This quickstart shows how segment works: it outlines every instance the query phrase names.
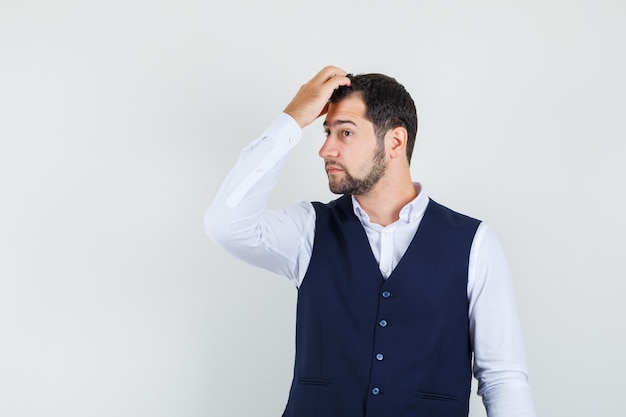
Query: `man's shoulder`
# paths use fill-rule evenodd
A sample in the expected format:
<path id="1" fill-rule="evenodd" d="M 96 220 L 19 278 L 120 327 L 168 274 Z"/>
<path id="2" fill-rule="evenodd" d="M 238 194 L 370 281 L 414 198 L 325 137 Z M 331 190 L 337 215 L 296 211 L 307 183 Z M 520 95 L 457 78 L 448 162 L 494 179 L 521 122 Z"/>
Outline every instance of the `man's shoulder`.
<path id="1" fill-rule="evenodd" d="M 430 198 L 424 216 L 431 216 L 435 215 L 443 220 L 451 226 L 455 227 L 464 226 L 477 228 L 481 221 L 473 217 L 452 209 Z"/>
<path id="2" fill-rule="evenodd" d="M 354 211 L 352 203 L 352 199 L 350 195 L 343 195 L 338 198 L 325 203 L 317 201 L 312 201 L 311 204 L 313 207 L 318 218 L 330 215 L 334 215 L 343 218 L 353 217 Z"/>
<path id="3" fill-rule="evenodd" d="M 326 202 L 326 203 L 318 201 L 311 201 L 311 203 L 314 207 L 318 207 L 322 209 L 331 209 L 339 207 L 344 207 L 346 204 L 346 202 L 350 202 L 351 207 L 351 195 L 343 195 L 336 199 Z"/>

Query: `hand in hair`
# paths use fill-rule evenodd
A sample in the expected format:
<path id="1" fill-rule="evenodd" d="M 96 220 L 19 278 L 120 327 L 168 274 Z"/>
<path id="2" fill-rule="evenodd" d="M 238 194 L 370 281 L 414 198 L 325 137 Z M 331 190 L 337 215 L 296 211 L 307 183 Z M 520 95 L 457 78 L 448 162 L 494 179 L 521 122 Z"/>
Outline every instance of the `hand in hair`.
<path id="1" fill-rule="evenodd" d="M 328 102 L 334 90 L 341 86 L 349 86 L 351 82 L 347 75 L 346 71 L 334 66 L 327 66 L 320 71 L 309 81 L 303 85 L 301 87 L 296 95 L 285 109 L 284 112 L 290 115 L 303 128 L 327 112 L 328 108 Z"/>

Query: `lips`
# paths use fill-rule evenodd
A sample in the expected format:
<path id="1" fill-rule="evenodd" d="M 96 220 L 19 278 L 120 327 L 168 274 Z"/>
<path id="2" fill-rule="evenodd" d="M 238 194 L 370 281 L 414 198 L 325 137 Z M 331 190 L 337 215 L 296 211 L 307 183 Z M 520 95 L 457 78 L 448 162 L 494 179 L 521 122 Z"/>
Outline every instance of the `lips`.
<path id="1" fill-rule="evenodd" d="M 331 174 L 339 172 L 344 170 L 342 166 L 336 162 L 332 161 L 333 162 L 327 162 L 325 165 L 325 169 L 327 173 L 327 174 Z"/>

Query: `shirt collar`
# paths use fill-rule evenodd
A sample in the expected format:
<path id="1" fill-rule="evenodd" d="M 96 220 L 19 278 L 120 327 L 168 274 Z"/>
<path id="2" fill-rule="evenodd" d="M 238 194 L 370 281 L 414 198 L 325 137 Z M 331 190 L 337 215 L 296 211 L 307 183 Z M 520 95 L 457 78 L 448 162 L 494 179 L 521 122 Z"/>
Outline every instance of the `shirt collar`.
<path id="1" fill-rule="evenodd" d="M 402 208 L 399 214 L 399 218 L 397 222 L 402 223 L 410 223 L 421 219 L 425 211 L 429 201 L 428 196 L 421 184 L 417 182 L 413 183 L 417 196 Z M 353 194 L 351 197 L 353 206 L 354 213 L 358 217 L 362 224 L 370 224 L 370 219 L 368 215 L 358 202 Z"/>

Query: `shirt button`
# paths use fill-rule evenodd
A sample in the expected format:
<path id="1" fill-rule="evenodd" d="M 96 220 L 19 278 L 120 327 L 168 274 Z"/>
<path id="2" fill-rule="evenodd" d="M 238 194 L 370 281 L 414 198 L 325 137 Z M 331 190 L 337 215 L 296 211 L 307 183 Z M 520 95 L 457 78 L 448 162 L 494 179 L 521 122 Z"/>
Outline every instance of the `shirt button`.
<path id="1" fill-rule="evenodd" d="M 384 358 L 383 354 L 379 353 L 376 355 L 376 359 L 379 361 L 382 361 Z"/>
<path id="2" fill-rule="evenodd" d="M 380 327 L 385 327 L 389 324 L 388 323 L 387 321 L 383 319 L 384 320 L 380 320 L 379 323 Z"/>
<path id="3" fill-rule="evenodd" d="M 383 292 L 382 293 L 382 297 L 386 299 L 390 297 L 391 293 L 389 291 L 385 291 Z"/>
<path id="4" fill-rule="evenodd" d="M 379 395 L 380 391 L 381 390 L 377 387 L 374 387 L 371 391 L 373 395 Z"/>
<path id="5" fill-rule="evenodd" d="M 290 137 L 289 139 L 289 143 L 293 144 L 295 142 L 295 138 L 294 137 Z"/>
<path id="6" fill-rule="evenodd" d="M 389 272 L 389 268 L 387 267 L 383 267 L 382 270 L 383 273 L 387 274 Z"/>

